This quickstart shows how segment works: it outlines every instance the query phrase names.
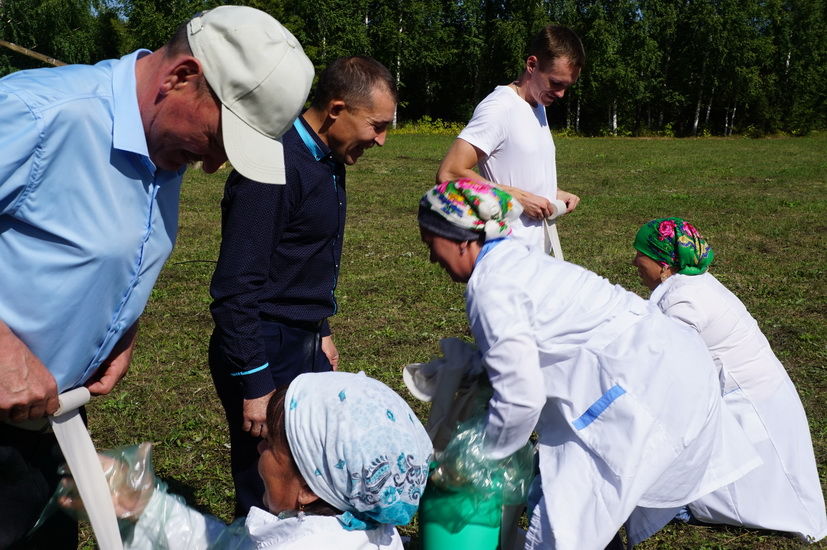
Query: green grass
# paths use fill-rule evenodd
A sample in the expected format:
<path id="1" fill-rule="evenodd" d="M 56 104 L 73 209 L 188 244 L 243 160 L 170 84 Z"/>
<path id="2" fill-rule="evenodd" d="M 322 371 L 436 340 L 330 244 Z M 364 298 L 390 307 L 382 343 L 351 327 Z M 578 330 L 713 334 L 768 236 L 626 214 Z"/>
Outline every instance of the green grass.
<path id="1" fill-rule="evenodd" d="M 823 485 L 827 471 L 827 411 L 825 387 L 827 360 L 824 240 L 827 229 L 827 134 L 804 138 L 766 139 L 610 139 L 562 138 L 557 140 L 560 187 L 583 197 L 577 212 L 563 219 L 559 227 L 566 258 L 646 296 L 631 264 L 631 238 L 642 223 L 657 216 L 680 215 L 696 224 L 716 249 L 715 274 L 747 304 L 795 381 L 808 415 Z M 210 322 L 208 287 L 219 244 L 219 205 L 226 169 L 210 177 L 191 170 L 184 184 L 177 249 L 160 276 L 144 317 L 131 372 L 109 397 L 95 399 L 89 408 L 90 428 L 99 447 L 154 441 L 156 471 L 199 508 L 229 521 L 232 509 L 228 442 L 222 410 L 214 392 L 206 361 Z M 391 135 L 385 148 L 373 149 L 348 172 L 349 212 L 341 280 L 337 291 L 341 312 L 331 320 L 343 370 L 362 370 L 396 388 L 425 420 L 428 408 L 414 401 L 402 384 L 400 370 L 407 363 L 427 360 L 438 354 L 438 339 L 451 336 L 469 337 L 463 309 L 462 286 L 453 283 L 438 267 L 429 264 L 425 247 L 420 243 L 415 218 L 418 199 L 432 183 L 439 161 L 453 139 L 449 136 Z M 798 542 L 784 535 L 743 529 L 669 526 L 640 548 L 768 549 L 801 547 Z"/>

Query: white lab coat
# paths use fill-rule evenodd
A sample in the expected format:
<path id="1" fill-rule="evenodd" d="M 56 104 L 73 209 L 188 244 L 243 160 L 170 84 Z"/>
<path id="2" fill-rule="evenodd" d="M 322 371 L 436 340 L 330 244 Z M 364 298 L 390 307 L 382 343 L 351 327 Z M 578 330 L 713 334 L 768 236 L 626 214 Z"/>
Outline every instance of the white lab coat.
<path id="1" fill-rule="evenodd" d="M 204 515 L 186 505 L 181 498 L 157 489 L 136 525 L 125 538 L 124 550 L 251 550 L 265 548 L 282 550 L 403 550 L 401 538 L 392 525 L 380 525 L 377 529 L 350 531 L 344 529 L 336 517 L 307 515 L 301 519 L 294 517 L 282 519 L 264 510 L 252 507 L 247 517 L 228 525 L 214 517 Z"/>
<path id="2" fill-rule="evenodd" d="M 792 532 L 805 540 L 814 541 L 827 536 L 827 518 L 806 415 L 794 385 L 755 321 L 738 298 L 708 272 L 697 276 L 673 275 L 655 289 L 650 298 L 665 314 L 686 324 L 698 332 L 706 344 L 718 369 L 725 406 L 733 413 L 759 453 L 764 464 L 741 479 L 692 503 L 689 508 L 697 518 L 703 521 Z"/>
<path id="3" fill-rule="evenodd" d="M 671 320 L 641 298 L 583 268 L 529 249 L 507 238 L 478 259 L 466 291 L 468 317 L 494 389 L 486 434 L 489 454 L 496 458 L 507 456 L 524 444 L 537 426 L 543 501 L 534 511 L 525 548 L 603 549 L 637 506 L 659 509 L 678 507 L 735 480 L 761 463 L 743 432 L 722 405 L 716 372 L 705 346 L 694 331 Z"/>

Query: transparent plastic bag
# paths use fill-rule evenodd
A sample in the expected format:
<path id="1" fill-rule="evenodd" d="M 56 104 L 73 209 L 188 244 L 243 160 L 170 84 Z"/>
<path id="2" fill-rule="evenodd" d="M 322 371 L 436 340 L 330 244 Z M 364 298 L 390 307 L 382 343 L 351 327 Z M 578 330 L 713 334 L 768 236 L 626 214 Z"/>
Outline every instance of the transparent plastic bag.
<path id="1" fill-rule="evenodd" d="M 142 443 L 138 445 L 125 446 L 99 452 L 99 456 L 106 480 L 109 486 L 117 518 L 124 520 L 137 521 L 156 489 L 160 483 L 154 475 L 151 457 L 151 443 Z M 52 498 L 62 508 L 72 515 L 85 520 L 85 510 L 70 473 L 64 466 L 61 473 L 65 476 Z"/>
<path id="2" fill-rule="evenodd" d="M 429 482 L 430 491 L 423 499 L 424 514 L 428 517 L 436 518 L 451 531 L 457 531 L 468 524 L 499 526 L 502 507 L 524 503 L 533 475 L 533 446 L 529 443 L 505 459 L 493 459 L 486 457 L 483 451 L 485 435 L 486 413 L 482 411 L 469 420 L 459 425 L 455 434 L 442 452 L 438 454 Z"/>
<path id="3" fill-rule="evenodd" d="M 180 496 L 168 493 L 166 484 L 154 476 L 149 442 L 99 452 L 99 457 L 111 494 L 125 550 L 176 550 L 180 548 L 190 549 L 231 550 L 252 548 L 243 518 L 228 526 L 216 518 L 202 514 L 188 506 Z M 41 516 L 35 529 L 57 510 L 61 510 L 78 519 L 86 519 L 85 510 L 69 471 L 64 468 L 64 477 Z"/>

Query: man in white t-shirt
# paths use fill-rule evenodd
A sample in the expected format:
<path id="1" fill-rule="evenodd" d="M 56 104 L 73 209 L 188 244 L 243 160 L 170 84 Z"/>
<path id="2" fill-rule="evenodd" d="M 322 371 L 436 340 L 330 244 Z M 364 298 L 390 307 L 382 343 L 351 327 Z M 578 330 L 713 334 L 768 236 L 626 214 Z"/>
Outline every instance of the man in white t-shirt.
<path id="1" fill-rule="evenodd" d="M 544 246 L 543 219 L 555 213 L 551 200 L 556 198 L 565 202 L 567 212 L 574 210 L 580 200 L 578 196 L 558 189 L 557 185 L 554 143 L 548 125 L 545 108 L 564 95 L 565 91 L 576 82 L 585 61 L 585 52 L 579 37 L 567 27 L 548 25 L 531 40 L 523 72 L 517 80 L 505 86 L 497 86 L 476 108 L 470 122 L 454 142 L 440 165 L 437 175 L 437 182 L 468 177 L 476 179 L 484 178 L 511 194 L 523 205 L 524 212 L 518 223 L 512 224 L 514 236 L 529 244 Z M 479 167 L 479 175 L 472 169 Z"/>

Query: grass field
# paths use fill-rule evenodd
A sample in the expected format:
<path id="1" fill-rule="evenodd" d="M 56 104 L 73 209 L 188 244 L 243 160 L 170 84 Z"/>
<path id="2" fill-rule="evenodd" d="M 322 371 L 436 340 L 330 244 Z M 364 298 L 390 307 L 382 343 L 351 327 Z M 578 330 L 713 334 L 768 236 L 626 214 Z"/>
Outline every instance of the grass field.
<path id="1" fill-rule="evenodd" d="M 761 326 L 797 386 L 808 415 L 823 486 L 827 475 L 827 344 L 824 241 L 827 234 L 827 134 L 804 138 L 762 139 L 557 139 L 559 186 L 583 197 L 578 209 L 560 222 L 560 234 L 566 258 L 646 296 L 630 263 L 633 254 L 630 243 L 639 225 L 655 216 L 678 215 L 693 221 L 716 249 L 715 275 L 742 299 Z M 219 203 L 226 171 L 209 176 L 191 171 L 184 182 L 177 249 L 160 276 L 144 317 L 131 372 L 109 397 L 95 399 L 89 408 L 90 429 L 99 447 L 154 441 L 156 472 L 199 508 L 229 520 L 232 508 L 228 437 L 206 363 L 208 338 L 212 328 L 208 287 L 219 245 Z M 445 136 L 391 135 L 385 148 L 371 150 L 348 172 L 349 210 L 342 273 L 337 293 L 341 312 L 331 322 L 344 371 L 362 370 L 394 387 L 413 403 L 401 382 L 401 366 L 434 357 L 441 337 L 468 337 L 461 287 L 438 268 L 429 264 L 425 247 L 420 243 L 415 218 L 418 199 L 431 184 L 439 161 L 452 140 Z M 768 549 L 800 547 L 800 543 L 785 535 L 741 529 L 669 526 L 639 548 Z M 424 421 L 427 407 L 412 403 Z"/>

